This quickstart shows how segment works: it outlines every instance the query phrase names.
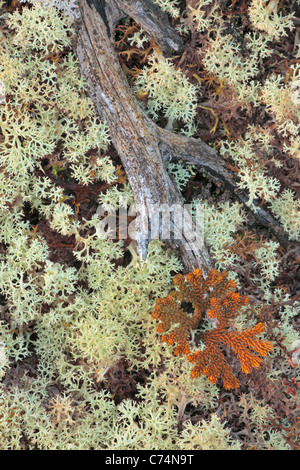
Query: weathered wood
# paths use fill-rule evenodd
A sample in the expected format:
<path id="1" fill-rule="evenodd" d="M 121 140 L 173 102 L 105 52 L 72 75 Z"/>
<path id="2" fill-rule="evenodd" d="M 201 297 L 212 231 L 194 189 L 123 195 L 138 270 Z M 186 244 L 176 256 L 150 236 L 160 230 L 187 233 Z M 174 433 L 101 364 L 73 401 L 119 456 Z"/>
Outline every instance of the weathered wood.
<path id="1" fill-rule="evenodd" d="M 146 208 L 150 223 L 157 214 L 157 206 L 169 206 L 176 205 L 183 206 L 183 200 L 177 188 L 166 171 L 164 165 L 157 135 L 157 127 L 142 111 L 138 103 L 132 94 L 122 70 L 111 39 L 108 34 L 109 30 L 98 11 L 85 0 L 81 4 L 81 19 L 78 32 L 77 53 L 81 66 L 82 71 L 88 81 L 91 97 L 98 113 L 108 124 L 113 143 L 121 159 L 134 195 L 137 206 Z M 173 248 L 179 248 L 186 270 L 192 270 L 200 266 L 204 273 L 208 272 L 211 266 L 211 261 L 201 236 L 197 231 L 192 229 L 193 225 L 191 218 L 186 217 L 185 222 L 186 233 L 195 232 L 196 241 L 188 240 L 184 233 L 182 242 L 168 240 Z M 136 241 L 142 259 L 147 253 L 147 243 L 142 237 Z"/>
<path id="2" fill-rule="evenodd" d="M 244 191 L 238 191 L 233 177 L 222 158 L 208 145 L 196 139 L 185 137 L 160 128 L 149 118 L 145 115 L 131 91 L 114 48 L 112 37 L 116 23 L 125 13 L 135 18 L 161 45 L 166 50 L 173 45 L 180 49 L 180 41 L 175 41 L 177 34 L 153 6 L 151 0 L 108 0 L 80 0 L 81 19 L 78 26 L 78 34 L 76 50 L 82 71 L 88 82 L 90 94 L 98 114 L 108 123 L 113 143 L 121 159 L 138 206 L 146 208 L 150 220 L 156 216 L 156 209 L 158 205 L 170 206 L 175 205 L 184 206 L 181 195 L 165 169 L 166 161 L 179 160 L 199 166 L 217 180 L 224 182 L 236 197 L 246 205 L 248 197 Z M 194 242 L 184 234 L 182 242 L 168 240 L 173 249 L 179 248 L 186 270 L 192 270 L 199 266 L 206 274 L 211 267 L 211 260 L 204 244 L 202 235 L 197 230 L 190 218 L 185 218 L 186 233 L 195 233 Z M 274 231 L 279 236 L 283 235 L 281 227 L 263 207 L 258 205 L 254 215 L 261 223 Z M 145 258 L 147 251 L 147 242 L 142 236 L 136 242 L 141 257 Z M 162 17 L 166 22 L 162 36 Z M 152 17 L 150 22 L 148 16 Z"/>
<path id="3" fill-rule="evenodd" d="M 163 161 L 166 162 L 171 160 L 176 161 L 180 161 L 186 164 L 196 165 L 209 175 L 214 179 L 224 184 L 226 188 L 232 193 L 233 197 L 243 204 L 248 212 L 251 212 L 257 222 L 272 232 L 281 244 L 285 246 L 288 241 L 288 237 L 280 223 L 276 220 L 260 200 L 253 201 L 251 208 L 248 204 L 249 198 L 247 191 L 239 189 L 235 179 L 231 172 L 226 167 L 225 162 L 214 149 L 197 139 L 183 136 L 179 136 L 163 129 L 159 129 L 158 132 Z"/>
<path id="4" fill-rule="evenodd" d="M 166 55 L 171 55 L 172 49 L 178 52 L 183 46 L 181 38 L 170 25 L 168 19 L 167 14 L 149 0 L 99 0 L 87 0 L 88 4 L 94 7 L 99 14 L 106 25 L 108 35 L 110 37 L 117 23 L 123 18 L 129 16 L 142 26 L 144 30 L 148 32 L 150 36 L 154 38 L 157 44 L 159 45 Z"/>

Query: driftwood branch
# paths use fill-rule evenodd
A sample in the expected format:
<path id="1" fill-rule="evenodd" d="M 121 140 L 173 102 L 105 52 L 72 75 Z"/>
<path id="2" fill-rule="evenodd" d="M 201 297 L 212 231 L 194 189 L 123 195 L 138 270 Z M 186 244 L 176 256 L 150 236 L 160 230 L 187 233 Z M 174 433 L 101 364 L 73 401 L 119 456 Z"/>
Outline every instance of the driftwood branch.
<path id="1" fill-rule="evenodd" d="M 159 45 L 166 55 L 171 55 L 172 49 L 179 52 L 183 46 L 181 38 L 170 25 L 168 19 L 167 14 L 149 0 L 86 0 L 90 6 L 94 6 L 97 11 L 106 25 L 108 36 L 111 36 L 117 23 L 123 18 L 129 16 L 142 26 L 144 30 L 148 32 L 155 40 L 158 45 Z"/>
<path id="2" fill-rule="evenodd" d="M 137 206 L 146 208 L 149 221 L 157 216 L 156 210 L 157 206 L 184 206 L 181 195 L 165 169 L 165 163 L 172 160 L 181 160 L 185 162 L 198 165 L 216 179 L 224 182 L 241 201 L 247 202 L 247 195 L 236 191 L 236 185 L 224 162 L 212 148 L 198 140 L 177 135 L 159 127 L 145 115 L 131 91 L 123 72 L 113 45 L 113 33 L 116 22 L 126 14 L 138 21 L 167 53 L 172 49 L 179 50 L 182 46 L 180 38 L 169 24 L 165 15 L 148 0 L 81 0 L 80 4 L 81 18 L 78 25 L 78 34 L 76 50 L 82 72 L 88 81 L 89 91 L 97 112 L 108 124 L 113 143 L 121 159 L 134 195 Z M 168 240 L 173 249 L 179 249 L 186 269 L 190 271 L 199 266 L 205 274 L 211 269 L 211 261 L 201 236 L 188 214 L 184 221 L 186 230 L 181 241 Z M 279 231 L 279 226 L 264 209 L 258 208 L 262 223 L 271 224 L 275 231 Z M 144 231 L 136 243 L 141 257 L 145 258 L 147 251 L 147 238 Z M 142 218 L 142 225 L 146 226 L 145 219 Z M 194 235 L 194 240 L 189 235 L 192 231 Z M 175 230 L 177 221 L 173 220 Z"/>
<path id="3" fill-rule="evenodd" d="M 79 25 L 77 48 L 77 53 L 83 73 L 86 77 L 90 88 L 90 94 L 98 113 L 108 124 L 114 145 L 121 159 L 134 195 L 136 206 L 145 208 L 150 222 L 157 216 L 157 207 L 177 205 L 183 206 L 183 200 L 177 188 L 165 170 L 158 138 L 157 127 L 142 111 L 138 103 L 131 92 L 114 49 L 112 40 L 109 35 L 110 30 L 109 10 L 105 12 L 105 22 L 103 18 L 104 12 L 98 7 L 98 15 L 94 6 L 83 0 L 81 4 L 81 21 Z M 187 270 L 191 270 L 200 267 L 206 274 L 212 265 L 201 236 L 196 237 L 196 241 L 188 239 L 184 233 L 183 238 L 178 248 L 178 242 L 169 240 L 172 247 L 180 250 L 183 261 Z M 144 234 L 142 229 L 142 234 L 136 243 L 142 258 L 146 257 L 147 247 L 147 239 L 143 238 Z M 185 220 L 187 232 L 195 232 L 191 218 Z"/>
<path id="4" fill-rule="evenodd" d="M 249 197 L 248 193 L 238 188 L 236 180 L 230 171 L 229 172 L 224 161 L 214 149 L 197 139 L 183 136 L 179 136 L 163 129 L 157 131 L 161 134 L 160 145 L 163 161 L 181 161 L 187 164 L 195 165 L 199 167 L 217 181 L 221 182 L 232 194 L 235 199 L 244 204 L 246 210 L 252 213 L 258 223 L 272 232 L 279 241 L 284 245 L 288 242 L 288 237 L 280 223 L 276 220 L 264 205 L 259 201 L 253 201 L 252 206 L 248 206 Z"/>

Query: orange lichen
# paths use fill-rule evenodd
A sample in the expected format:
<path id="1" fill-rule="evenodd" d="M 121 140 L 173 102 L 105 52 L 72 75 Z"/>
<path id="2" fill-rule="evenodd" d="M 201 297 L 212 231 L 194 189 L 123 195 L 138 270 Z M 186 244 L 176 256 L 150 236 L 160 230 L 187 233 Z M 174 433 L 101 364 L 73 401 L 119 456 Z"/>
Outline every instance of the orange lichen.
<path id="1" fill-rule="evenodd" d="M 188 357 L 188 361 L 196 364 L 190 375 L 195 378 L 204 373 L 213 384 L 222 378 L 225 389 L 238 388 L 240 383 L 226 359 L 223 351 L 227 345 L 232 349 L 240 363 L 243 372 L 247 373 L 261 365 L 262 360 L 272 348 L 272 343 L 255 338 L 265 330 L 265 326 L 262 322 L 250 328 L 240 332 L 230 330 L 231 322 L 237 315 L 241 308 L 249 303 L 249 299 L 233 291 L 237 286 L 235 281 L 226 279 L 229 274 L 212 269 L 205 280 L 200 269 L 196 269 L 193 273 L 184 276 L 180 274 L 176 276 L 173 281 L 176 289 L 163 299 L 158 299 L 152 316 L 159 321 L 157 332 L 162 333 L 161 340 L 171 345 L 176 345 L 174 355 L 184 354 Z M 205 315 L 216 323 L 215 328 L 202 334 L 206 349 L 192 351 L 190 338 L 191 330 L 198 328 L 200 321 Z"/>

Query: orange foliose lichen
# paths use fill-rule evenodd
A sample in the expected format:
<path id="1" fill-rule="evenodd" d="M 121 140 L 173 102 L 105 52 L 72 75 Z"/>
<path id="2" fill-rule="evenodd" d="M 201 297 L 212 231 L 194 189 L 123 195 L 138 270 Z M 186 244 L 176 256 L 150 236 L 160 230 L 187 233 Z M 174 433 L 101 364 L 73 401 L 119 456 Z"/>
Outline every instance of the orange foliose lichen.
<path id="1" fill-rule="evenodd" d="M 212 269 L 205 279 L 200 269 L 196 269 L 195 271 L 184 276 L 179 273 L 173 280 L 175 288 L 167 297 L 157 300 L 152 316 L 160 322 L 157 327 L 157 332 L 162 333 L 161 340 L 171 345 L 175 345 L 174 355 L 182 354 L 187 356 L 188 361 L 195 364 L 190 375 L 195 378 L 204 373 L 212 383 L 217 383 L 219 379 L 223 380 L 225 389 L 238 388 L 240 383 L 226 359 L 224 353 L 225 347 L 230 346 L 239 361 L 243 372 L 247 373 L 261 365 L 263 359 L 273 347 L 269 341 L 262 340 L 255 337 L 265 331 L 265 325 L 260 323 L 241 332 L 231 331 L 232 320 L 237 316 L 241 308 L 248 305 L 249 299 L 234 291 L 237 286 L 235 281 L 227 279 L 228 273 Z M 204 349 L 200 351 L 196 349 L 192 350 L 191 339 L 191 330 L 198 328 L 201 320 L 205 315 L 213 321 L 214 328 L 202 334 L 205 345 Z"/>

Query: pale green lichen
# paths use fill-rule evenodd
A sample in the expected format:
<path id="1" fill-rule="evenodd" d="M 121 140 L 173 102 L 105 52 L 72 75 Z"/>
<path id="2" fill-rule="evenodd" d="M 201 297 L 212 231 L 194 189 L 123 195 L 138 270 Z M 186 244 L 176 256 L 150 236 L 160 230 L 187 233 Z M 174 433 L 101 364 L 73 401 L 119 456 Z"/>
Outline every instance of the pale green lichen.
<path id="1" fill-rule="evenodd" d="M 180 443 L 181 443 L 182 449 L 193 450 L 240 450 L 240 444 L 230 437 L 230 431 L 225 428 L 225 423 L 222 423 L 220 419 L 216 414 L 212 414 L 209 423 L 203 420 L 196 424 L 198 425 L 193 425 L 190 421 L 186 421 L 185 424 Z"/>
<path id="2" fill-rule="evenodd" d="M 135 82 L 134 88 L 137 93 L 146 93 L 149 98 L 147 107 L 147 111 L 154 119 L 158 117 L 158 112 L 161 111 L 172 123 L 177 120 L 182 120 L 185 125 L 187 134 L 192 134 L 195 130 L 194 121 L 197 105 L 197 87 L 191 83 L 181 70 L 174 67 L 171 60 L 166 58 L 160 53 L 156 51 L 148 58 L 148 65 L 138 76 Z"/>
<path id="3" fill-rule="evenodd" d="M 169 294 L 173 275 L 182 269 L 180 262 L 157 240 L 149 244 L 146 262 L 140 261 L 132 244 L 129 251 L 131 259 L 124 267 L 117 263 L 124 255 L 123 243 L 99 238 L 97 231 L 98 216 L 79 217 L 70 193 L 57 183 L 60 176 L 86 187 L 98 181 L 109 184 L 108 190 L 98 196 L 98 203 L 118 209 L 124 200 L 131 204 L 133 200 L 131 188 L 125 183 L 121 189 L 116 185 L 116 169 L 106 152 L 110 142 L 107 127 L 96 118 L 92 103 L 85 95 L 85 81 L 80 75 L 77 62 L 70 52 L 59 55 L 62 48 L 70 48 L 73 32 L 71 21 L 57 12 L 56 5 L 72 15 L 74 1 L 47 0 L 7 15 L 9 28 L 1 29 L 0 64 L 0 80 L 6 95 L 0 107 L 0 166 L 6 170 L 0 172 L 0 283 L 1 305 L 0 340 L 0 444 L 1 449 L 98 450 L 160 450 L 241 449 L 244 443 L 230 429 L 230 423 L 219 416 L 219 388 L 202 376 L 195 379 L 190 378 L 191 364 L 174 355 L 171 346 L 159 342 L 151 313 L 156 300 Z M 151 114 L 159 110 L 168 118 L 182 120 L 188 133 L 193 133 L 198 92 L 181 71 L 175 69 L 169 60 L 153 55 L 139 84 L 148 88 Z M 224 203 L 214 206 L 205 203 L 205 240 L 218 267 L 229 269 L 239 257 L 228 250 L 235 234 L 246 222 L 245 212 L 239 204 Z M 253 281 L 263 292 L 266 302 L 283 302 L 276 328 L 284 337 L 284 344 L 290 352 L 298 336 L 292 324 L 300 306 L 288 304 L 290 298 L 273 288 L 278 270 L 277 244 L 270 241 L 256 251 L 257 263 Z M 250 440 L 259 449 L 289 449 L 283 434 L 275 430 L 262 431 L 273 409 L 248 393 L 240 401 L 241 415 L 259 430 Z M 145 383 L 137 384 L 134 399 L 123 399 L 118 405 L 110 393 L 108 376 L 124 362 L 130 374 L 138 370 L 146 373 Z M 38 228 L 26 220 L 29 211 L 36 212 L 54 238 L 65 237 L 72 243 L 72 262 L 57 261 L 56 254 Z M 270 199 L 274 212 L 295 239 L 294 196 L 283 192 L 280 199 Z M 249 48 L 256 57 L 268 56 L 266 36 L 256 33 L 247 38 Z M 241 88 L 257 71 L 243 61 L 243 69 L 229 68 L 236 80 L 232 85 Z M 168 166 L 180 189 L 188 182 L 192 172 L 180 164 Z M 213 25 L 218 15 L 218 6 L 207 17 L 199 11 L 192 21 L 203 20 L 198 29 Z M 157 4 L 174 17 L 178 16 L 180 2 L 156 0 Z M 189 420 L 190 407 L 197 407 L 211 416 L 196 423 Z M 273 145 L 266 132 L 261 132 L 255 136 L 263 151 L 270 151 Z M 250 102 L 257 98 L 250 89 L 245 92 Z M 238 147 L 228 146 L 237 158 L 241 158 Z M 45 175 L 44 158 L 49 158 L 47 170 L 52 177 Z M 141 37 L 134 36 L 132 42 L 142 46 Z M 289 215 L 283 213 L 284 204 L 289 206 Z M 297 147 L 290 138 L 291 153 Z M 286 85 L 289 91 L 296 92 L 294 85 Z M 245 146 L 252 158 L 252 145 Z M 93 161 L 86 155 L 93 150 Z M 211 2 L 199 2 L 201 8 Z M 261 195 L 256 186 L 253 195 Z"/>

